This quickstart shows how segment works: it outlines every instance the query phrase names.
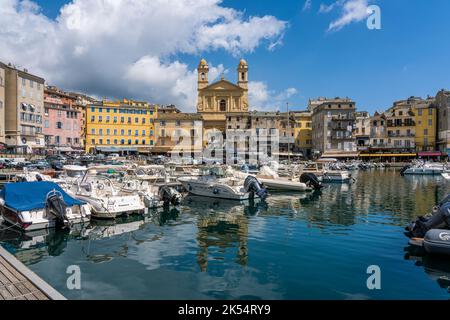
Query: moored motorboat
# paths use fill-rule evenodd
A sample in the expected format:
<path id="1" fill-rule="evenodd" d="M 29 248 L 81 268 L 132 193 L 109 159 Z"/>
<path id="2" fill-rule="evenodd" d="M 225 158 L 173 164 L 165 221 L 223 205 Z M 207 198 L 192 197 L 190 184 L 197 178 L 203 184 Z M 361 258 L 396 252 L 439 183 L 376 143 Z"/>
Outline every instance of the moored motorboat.
<path id="1" fill-rule="evenodd" d="M 29 182 L 9 183 L 5 185 L 1 192 L 0 207 L 1 213 L 5 221 L 25 231 L 30 231 L 61 226 L 64 227 L 69 227 L 73 224 L 89 221 L 91 213 L 89 205 L 82 201 L 73 198 L 54 182 L 44 181 L 38 181 L 36 182 Z"/>
<path id="2" fill-rule="evenodd" d="M 215 168 L 210 168 L 206 174 L 198 177 L 180 177 L 178 180 L 188 192 L 195 195 L 216 198 L 239 200 L 246 200 L 255 197 L 266 198 L 268 194 L 267 191 L 255 176 L 247 176 L 246 180 L 231 176 L 227 176 L 224 170 L 219 167 Z"/>

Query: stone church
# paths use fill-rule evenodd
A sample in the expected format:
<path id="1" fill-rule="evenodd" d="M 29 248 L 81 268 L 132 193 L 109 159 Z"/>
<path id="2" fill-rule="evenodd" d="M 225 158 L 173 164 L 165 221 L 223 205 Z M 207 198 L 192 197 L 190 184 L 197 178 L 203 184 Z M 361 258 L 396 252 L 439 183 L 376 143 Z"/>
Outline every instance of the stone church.
<path id="1" fill-rule="evenodd" d="M 225 133 L 226 123 L 226 115 L 239 112 L 248 112 L 249 107 L 248 98 L 248 65 L 246 61 L 241 59 L 237 69 L 238 73 L 238 79 L 236 84 L 226 80 L 222 77 L 219 81 L 210 84 L 208 79 L 209 67 L 206 61 L 202 59 L 199 64 L 198 69 L 198 89 L 197 112 L 201 114 L 203 118 L 203 125 L 205 130 L 212 129 L 218 129 Z"/>

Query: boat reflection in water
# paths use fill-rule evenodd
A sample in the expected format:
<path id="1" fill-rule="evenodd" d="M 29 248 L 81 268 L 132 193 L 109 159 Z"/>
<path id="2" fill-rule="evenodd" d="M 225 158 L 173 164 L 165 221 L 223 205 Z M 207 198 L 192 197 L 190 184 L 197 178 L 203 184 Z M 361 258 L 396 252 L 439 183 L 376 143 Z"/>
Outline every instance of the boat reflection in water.
<path id="1" fill-rule="evenodd" d="M 202 272 L 206 271 L 210 260 L 220 261 L 225 260 L 229 250 L 235 251 L 236 261 L 239 265 L 246 266 L 248 254 L 248 234 L 249 216 L 257 215 L 260 210 L 266 208 L 266 204 L 264 200 L 256 199 L 252 200 L 240 201 L 221 199 L 207 199 L 203 197 L 190 196 L 185 199 L 186 204 L 194 204 L 199 213 L 197 220 L 197 226 L 198 230 L 197 234 L 198 250 L 197 261 Z"/>
<path id="2" fill-rule="evenodd" d="M 441 288 L 446 290 L 450 293 L 450 257 L 446 256 L 433 256 L 426 253 L 424 249 L 419 247 L 413 246 L 409 246 L 405 248 L 405 260 L 410 260 L 414 261 L 416 266 L 423 267 L 425 272 L 432 280 L 436 281 Z"/>
<path id="3" fill-rule="evenodd" d="M 81 224 L 74 225 L 74 227 L 70 229 L 41 229 L 25 233 L 10 226 L 5 224 L 0 224 L 0 241 L 5 248 L 10 252 L 11 252 L 22 262 L 27 265 L 29 265 L 40 262 L 45 256 L 60 256 L 65 250 L 69 240 L 79 238 L 86 226 L 87 225 Z"/>

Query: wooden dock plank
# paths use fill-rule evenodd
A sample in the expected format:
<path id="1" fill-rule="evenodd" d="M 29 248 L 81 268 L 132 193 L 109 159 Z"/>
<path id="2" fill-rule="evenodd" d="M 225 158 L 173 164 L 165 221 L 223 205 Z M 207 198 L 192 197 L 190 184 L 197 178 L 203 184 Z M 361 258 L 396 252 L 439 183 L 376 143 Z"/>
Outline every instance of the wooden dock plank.
<path id="1" fill-rule="evenodd" d="M 45 282 L 9 253 L 0 246 L 0 300 L 65 300 L 64 296 L 63 296 Z"/>

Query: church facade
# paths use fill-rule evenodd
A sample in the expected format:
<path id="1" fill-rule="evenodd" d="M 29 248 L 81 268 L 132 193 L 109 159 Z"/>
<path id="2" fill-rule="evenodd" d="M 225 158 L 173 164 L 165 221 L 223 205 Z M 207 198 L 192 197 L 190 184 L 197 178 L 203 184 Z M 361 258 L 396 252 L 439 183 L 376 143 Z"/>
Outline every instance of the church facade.
<path id="1" fill-rule="evenodd" d="M 213 83 L 209 83 L 209 67 L 206 61 L 202 59 L 199 64 L 198 69 L 198 88 L 197 113 L 201 114 L 203 118 L 203 125 L 205 130 L 212 129 L 216 129 L 225 133 L 226 125 L 226 118 L 228 114 L 243 112 L 248 112 L 249 108 L 248 95 L 248 65 L 246 61 L 242 59 L 239 63 L 237 70 L 238 72 L 238 79 L 236 84 L 222 78 L 218 81 Z"/>

